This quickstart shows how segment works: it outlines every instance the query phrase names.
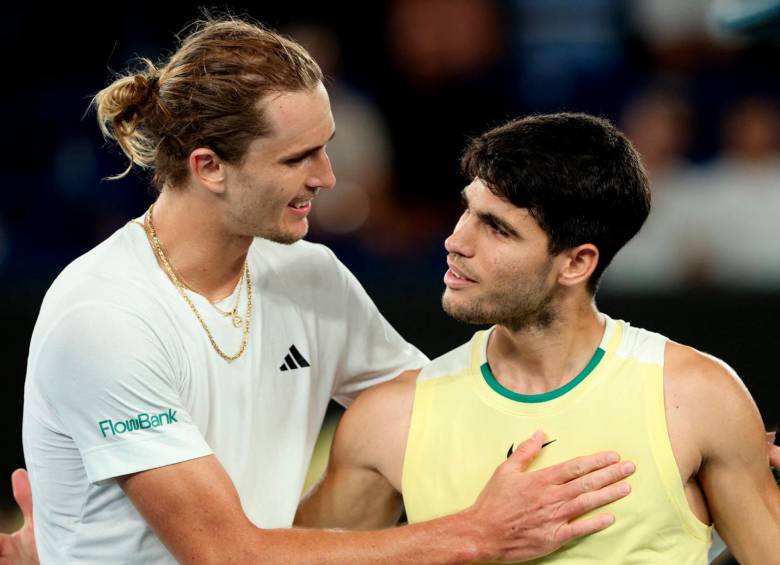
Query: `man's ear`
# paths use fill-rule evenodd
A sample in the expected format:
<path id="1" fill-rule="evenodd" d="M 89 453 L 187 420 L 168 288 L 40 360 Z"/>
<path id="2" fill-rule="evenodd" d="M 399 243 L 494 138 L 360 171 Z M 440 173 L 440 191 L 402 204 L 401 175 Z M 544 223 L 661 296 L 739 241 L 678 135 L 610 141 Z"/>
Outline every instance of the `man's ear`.
<path id="1" fill-rule="evenodd" d="M 222 194 L 225 190 L 227 172 L 225 163 L 212 149 L 205 147 L 201 147 L 193 150 L 189 157 L 188 163 L 191 179 L 199 185 L 216 194 Z"/>
<path id="2" fill-rule="evenodd" d="M 559 273 L 558 282 L 562 285 L 570 287 L 581 284 L 587 284 L 588 279 L 591 277 L 599 261 L 599 252 L 596 246 L 588 243 L 580 245 L 563 252 L 566 258 L 565 262 Z"/>

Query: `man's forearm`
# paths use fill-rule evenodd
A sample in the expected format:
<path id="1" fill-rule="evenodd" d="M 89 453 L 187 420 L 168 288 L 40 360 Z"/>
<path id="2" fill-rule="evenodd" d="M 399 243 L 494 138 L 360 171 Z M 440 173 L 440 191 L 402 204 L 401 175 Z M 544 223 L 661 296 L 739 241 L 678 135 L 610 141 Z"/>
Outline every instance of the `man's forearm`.
<path id="1" fill-rule="evenodd" d="M 251 541 L 238 539 L 222 543 L 211 555 L 176 556 L 182 563 L 221 563 L 228 562 L 277 565 L 281 563 L 293 565 L 406 565 L 458 565 L 491 558 L 490 543 L 475 523 L 462 513 L 422 523 L 367 532 L 304 529 L 300 528 L 267 530 L 256 529 Z"/>

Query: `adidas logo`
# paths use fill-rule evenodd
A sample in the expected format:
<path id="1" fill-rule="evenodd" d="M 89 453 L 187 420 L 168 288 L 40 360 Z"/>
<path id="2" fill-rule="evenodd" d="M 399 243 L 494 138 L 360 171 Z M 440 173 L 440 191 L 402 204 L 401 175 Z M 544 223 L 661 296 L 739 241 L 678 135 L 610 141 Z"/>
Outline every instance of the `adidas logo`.
<path id="1" fill-rule="evenodd" d="M 291 370 L 301 368 L 310 367 L 309 363 L 298 350 L 295 345 L 291 345 L 288 353 L 284 359 L 284 363 L 278 368 L 282 371 Z"/>

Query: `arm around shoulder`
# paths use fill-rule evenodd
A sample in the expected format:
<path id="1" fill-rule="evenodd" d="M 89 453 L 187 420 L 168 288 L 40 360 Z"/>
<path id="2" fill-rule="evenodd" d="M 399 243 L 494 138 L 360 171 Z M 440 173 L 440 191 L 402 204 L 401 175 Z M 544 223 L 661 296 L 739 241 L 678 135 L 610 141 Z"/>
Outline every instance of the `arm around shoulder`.
<path id="1" fill-rule="evenodd" d="M 454 519 L 444 519 L 423 527 L 398 528 L 371 532 L 343 532 L 297 529 L 259 529 L 244 514 L 238 494 L 225 470 L 213 455 L 120 478 L 120 485 L 155 533 L 179 562 L 205 564 L 228 563 L 320 565 L 378 564 L 457 564 L 471 562 L 477 554 L 465 544 L 459 546 L 458 539 L 468 539 L 464 522 Z"/>

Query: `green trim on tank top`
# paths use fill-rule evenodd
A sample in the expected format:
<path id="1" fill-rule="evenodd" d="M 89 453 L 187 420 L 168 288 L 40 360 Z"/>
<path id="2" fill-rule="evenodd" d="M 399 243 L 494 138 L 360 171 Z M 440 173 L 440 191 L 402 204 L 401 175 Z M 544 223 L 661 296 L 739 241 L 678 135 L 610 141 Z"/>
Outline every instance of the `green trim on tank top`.
<path id="1" fill-rule="evenodd" d="M 539 403 L 548 401 L 562 396 L 573 389 L 591 373 L 602 359 L 605 353 L 603 349 L 599 347 L 584 369 L 572 380 L 558 389 L 539 394 L 521 394 L 508 389 L 499 383 L 493 374 L 487 361 L 481 365 L 481 372 L 487 384 L 497 393 L 511 400 L 527 403 Z"/>

